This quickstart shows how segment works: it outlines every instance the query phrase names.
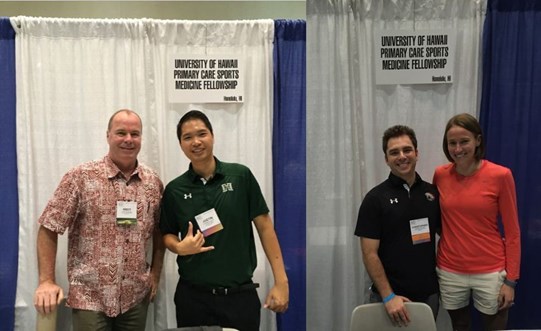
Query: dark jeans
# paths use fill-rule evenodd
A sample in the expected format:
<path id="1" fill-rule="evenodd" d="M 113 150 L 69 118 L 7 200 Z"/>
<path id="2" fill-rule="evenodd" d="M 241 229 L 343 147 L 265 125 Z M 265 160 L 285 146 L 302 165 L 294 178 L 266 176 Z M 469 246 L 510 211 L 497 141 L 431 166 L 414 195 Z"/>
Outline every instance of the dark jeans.
<path id="1" fill-rule="evenodd" d="M 176 309 L 177 327 L 212 326 L 217 326 L 233 328 L 243 331 L 259 331 L 261 309 L 261 305 L 256 289 L 251 289 L 226 295 L 222 294 L 213 294 L 209 291 L 202 290 L 189 285 L 182 281 L 178 282 L 174 298 Z"/>
<path id="2" fill-rule="evenodd" d="M 440 304 L 439 295 L 440 294 L 436 293 L 431 295 L 423 301 L 419 301 L 426 303 L 432 310 L 434 316 L 434 320 L 436 321 L 439 309 Z M 381 296 L 377 293 L 371 290 L 370 293 L 370 303 L 382 302 L 383 301 Z"/>

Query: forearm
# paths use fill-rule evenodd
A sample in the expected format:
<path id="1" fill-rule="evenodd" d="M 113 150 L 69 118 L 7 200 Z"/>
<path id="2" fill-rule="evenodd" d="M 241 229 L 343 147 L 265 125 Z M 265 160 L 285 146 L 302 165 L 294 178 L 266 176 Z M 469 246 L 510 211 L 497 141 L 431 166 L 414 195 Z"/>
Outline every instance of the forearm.
<path id="1" fill-rule="evenodd" d="M 39 279 L 39 284 L 34 296 L 34 305 L 37 311 L 41 314 L 48 314 L 56 310 L 56 308 L 63 298 L 63 290 L 56 284 L 55 275 L 55 269 L 57 245 L 58 234 L 45 228 L 40 226 L 37 237 L 37 248 Z"/>
<path id="2" fill-rule="evenodd" d="M 391 294 L 393 290 L 389 282 L 387 277 L 383 266 L 379 257 L 377 254 L 367 254 L 363 256 L 364 263 L 368 273 L 373 282 L 382 298 L 386 297 Z"/>
<path id="3" fill-rule="evenodd" d="M 502 179 L 501 189 L 498 206 L 504 230 L 505 244 L 505 254 L 507 277 L 510 279 L 515 280 L 519 278 L 520 274 L 521 245 L 520 238 L 520 227 L 518 217 L 517 205 L 514 180 L 510 171 Z"/>
<path id="4" fill-rule="evenodd" d="M 180 243 L 179 237 L 172 234 L 165 234 L 163 237 L 163 242 L 165 247 L 173 253 L 179 255 L 181 255 L 178 248 L 178 244 Z"/>
<path id="5" fill-rule="evenodd" d="M 49 281 L 50 282 L 55 283 L 55 268 L 57 247 L 57 243 L 58 235 L 54 232 L 47 229 L 42 226 L 38 229 L 37 243 L 38 271 L 39 269 L 39 284 Z"/>
<path id="6" fill-rule="evenodd" d="M 521 256 L 520 239 L 507 241 L 506 237 L 505 247 L 506 261 L 506 266 L 507 278 L 513 280 L 518 280 L 520 276 L 520 262 Z"/>
<path id="7" fill-rule="evenodd" d="M 506 265 L 507 277 L 512 280 L 516 280 L 519 278 L 520 274 L 521 246 L 520 237 L 520 230 L 518 221 L 518 217 L 516 215 L 504 215 L 502 219 L 504 230 L 505 242 L 504 240 L 505 248 L 505 257 Z"/>
<path id="8" fill-rule="evenodd" d="M 279 284 L 279 283 L 283 284 L 288 283 L 287 273 L 286 275 L 285 268 L 283 258 L 276 233 L 272 227 L 263 227 L 259 232 L 259 234 L 264 251 L 271 266 L 275 282 L 275 283 Z"/>
<path id="9" fill-rule="evenodd" d="M 157 228 L 153 234 L 153 250 L 151 268 L 151 273 L 155 279 L 159 279 L 163 265 L 163 261 L 165 252 L 165 247 L 163 238 L 159 230 Z"/>

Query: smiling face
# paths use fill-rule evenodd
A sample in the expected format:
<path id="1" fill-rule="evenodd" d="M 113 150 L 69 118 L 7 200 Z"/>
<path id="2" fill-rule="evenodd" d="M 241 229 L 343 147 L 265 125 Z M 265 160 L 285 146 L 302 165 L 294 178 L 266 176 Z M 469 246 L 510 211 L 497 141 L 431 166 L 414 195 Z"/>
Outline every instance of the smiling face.
<path id="1" fill-rule="evenodd" d="M 202 120 L 198 119 L 189 119 L 181 125 L 180 142 L 181 149 L 189 160 L 195 164 L 203 164 L 213 161 L 213 153 L 214 137 L 212 133 Z"/>
<path id="2" fill-rule="evenodd" d="M 138 115 L 129 111 L 120 111 L 114 115 L 110 122 L 110 125 L 107 132 L 107 141 L 109 145 L 109 156 L 113 162 L 117 165 L 122 172 L 127 172 L 132 171 L 135 167 L 138 154 L 141 148 L 142 136 L 142 124 Z"/>
<path id="3" fill-rule="evenodd" d="M 467 167 L 477 161 L 476 150 L 481 142 L 481 137 L 478 135 L 477 137 L 470 131 L 460 126 L 455 125 L 450 127 L 446 134 L 447 150 L 449 155 L 457 166 L 462 167 Z"/>
<path id="4" fill-rule="evenodd" d="M 401 178 L 412 185 L 415 179 L 415 169 L 418 156 L 418 151 L 417 151 L 408 135 L 401 135 L 401 136 L 390 138 L 387 143 L 387 148 L 385 154 L 385 160 L 390 169 L 393 174 Z"/>

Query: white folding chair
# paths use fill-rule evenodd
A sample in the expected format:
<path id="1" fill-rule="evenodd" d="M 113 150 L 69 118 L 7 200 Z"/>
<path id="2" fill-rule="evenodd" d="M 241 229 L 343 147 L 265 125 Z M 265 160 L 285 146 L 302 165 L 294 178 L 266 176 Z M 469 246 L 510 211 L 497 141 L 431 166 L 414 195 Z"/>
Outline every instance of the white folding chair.
<path id="1" fill-rule="evenodd" d="M 58 307 L 55 311 L 45 315 L 38 313 L 37 312 L 36 325 L 36 331 L 56 331 L 57 329 L 57 317 Z"/>
<path id="2" fill-rule="evenodd" d="M 54 312 L 52 312 L 46 315 L 41 314 L 36 311 L 36 331 L 55 331 L 59 329 L 62 329 L 63 325 L 63 319 L 60 317 L 65 317 L 65 316 L 68 309 L 65 305 L 66 299 L 65 297 L 57 306 Z"/>
<path id="3" fill-rule="evenodd" d="M 350 331 L 396 331 L 400 330 L 398 327 L 393 325 L 388 315 L 383 303 L 371 303 L 358 306 L 352 311 Z M 410 316 L 410 322 L 406 328 L 407 331 L 437 331 L 436 325 L 431 308 L 427 304 L 419 302 L 407 302 L 405 304 Z"/>

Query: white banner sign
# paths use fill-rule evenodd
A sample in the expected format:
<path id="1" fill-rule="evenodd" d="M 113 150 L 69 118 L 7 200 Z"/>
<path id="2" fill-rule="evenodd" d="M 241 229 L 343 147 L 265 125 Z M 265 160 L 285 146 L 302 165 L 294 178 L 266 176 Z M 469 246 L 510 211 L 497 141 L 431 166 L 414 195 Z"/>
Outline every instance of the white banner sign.
<path id="1" fill-rule="evenodd" d="M 419 30 L 415 31 L 405 30 L 384 30 L 374 32 L 374 43 L 376 71 L 376 84 L 420 84 L 453 83 L 453 69 L 455 50 L 455 35 L 453 31 L 447 30 Z"/>
<path id="2" fill-rule="evenodd" d="M 244 102 L 243 66 L 243 60 L 237 56 L 212 56 L 202 55 L 180 56 L 170 55 L 168 60 L 167 73 L 168 77 L 167 81 L 169 92 L 169 102 L 174 103 L 240 103 Z"/>

